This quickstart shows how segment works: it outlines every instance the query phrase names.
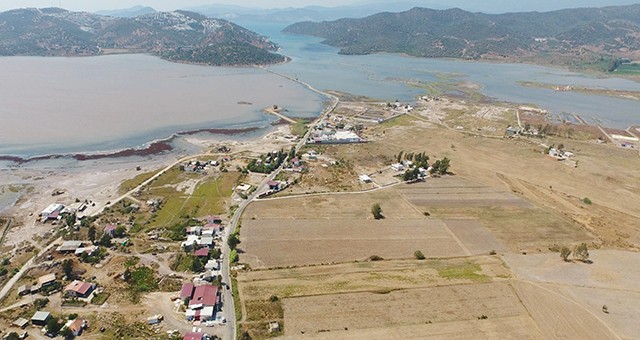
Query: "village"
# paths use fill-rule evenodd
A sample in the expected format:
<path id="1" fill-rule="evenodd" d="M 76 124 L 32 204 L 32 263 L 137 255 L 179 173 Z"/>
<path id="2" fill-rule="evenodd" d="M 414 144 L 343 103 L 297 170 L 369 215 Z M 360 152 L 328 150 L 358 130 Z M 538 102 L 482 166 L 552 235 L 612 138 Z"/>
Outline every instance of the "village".
<path id="1" fill-rule="evenodd" d="M 565 176 L 594 167 L 594 149 L 609 147 L 597 135 L 562 137 L 564 125 L 546 129 L 540 118 L 550 113 L 536 108 L 469 102 L 427 95 L 411 103 L 343 99 L 317 121 L 307 125 L 302 138 L 286 138 L 291 132 L 283 129 L 267 143 L 246 144 L 222 142 L 212 144 L 208 153 L 183 158 L 160 170 L 144 171 L 139 166 L 132 177 L 121 183 L 112 202 L 94 202 L 95 197 L 75 197 L 62 189 L 53 191 L 48 204 L 28 213 L 35 226 L 51 230 L 47 246 L 38 251 L 25 247 L 23 257 L 33 256 L 29 261 L 19 262 L 20 249 L 4 261 L 14 266 L 2 292 L 0 320 L 7 329 L 1 334 L 5 339 L 59 337 L 204 339 L 229 338 L 230 333 L 244 339 L 311 334 L 344 337 L 375 328 L 362 318 L 350 319 L 346 311 L 364 300 L 353 298 L 358 294 L 378 294 L 366 302 L 377 309 L 398 308 L 390 299 L 398 295 L 375 292 L 424 290 L 426 296 L 437 290 L 460 299 L 455 287 L 471 285 L 491 295 L 510 285 L 523 295 L 505 263 L 520 263 L 516 256 L 547 256 L 563 246 L 572 247 L 584 243 L 596 248 L 612 242 L 600 229 L 586 233 L 577 221 L 566 218 L 539 197 L 568 200 L 564 208 L 573 213 L 586 213 L 597 206 L 584 193 L 556 195 L 548 184 L 543 193 L 514 173 L 521 168 L 500 166 L 500 174 L 496 176 L 494 158 L 521 167 L 534 166 Z M 438 315 L 450 315 L 450 322 L 476 321 L 476 315 L 444 309 L 441 314 L 429 314 L 429 320 L 412 315 L 410 323 L 427 324 Z M 480 308 L 486 296 L 475 296 L 481 303 L 466 305 L 470 313 L 488 315 L 499 322 L 504 317 Z M 373 266 L 390 279 L 362 278 L 359 266 Z M 516 296 L 504 293 L 502 302 L 513 308 L 522 308 Z M 333 317 L 330 306 L 314 299 L 327 297 L 338 309 Z M 425 281 L 410 275 L 417 270 L 430 278 Z M 550 228 L 559 228 L 558 236 L 541 232 Z M 354 281 L 334 282 L 330 279 L 344 276 Z M 305 311 L 319 309 L 315 321 Z M 446 273 L 449 269 L 462 271 L 461 277 Z M 632 137 L 606 130 L 610 136 Z M 499 157 L 493 150 L 499 148 L 506 154 Z M 332 273 L 318 276 L 315 271 Z M 281 286 L 278 277 L 287 278 Z"/>

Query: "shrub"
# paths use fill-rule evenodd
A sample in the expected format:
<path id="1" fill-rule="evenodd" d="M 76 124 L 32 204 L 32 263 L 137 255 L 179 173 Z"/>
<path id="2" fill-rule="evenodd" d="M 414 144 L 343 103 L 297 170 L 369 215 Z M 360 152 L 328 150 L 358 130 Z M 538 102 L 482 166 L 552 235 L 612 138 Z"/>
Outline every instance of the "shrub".
<path id="1" fill-rule="evenodd" d="M 591 205 L 592 203 L 592 201 L 588 198 L 586 197 L 582 199 L 582 202 L 587 205 Z"/>
<path id="2" fill-rule="evenodd" d="M 426 258 L 423 253 L 419 250 L 416 250 L 414 253 L 415 258 L 418 260 L 422 260 L 426 259 Z"/>
<path id="3" fill-rule="evenodd" d="M 560 256 L 566 263 L 568 260 L 568 258 L 572 252 L 568 247 L 563 247 L 560 252 Z"/>
<path id="4" fill-rule="evenodd" d="M 377 255 L 373 255 L 369 257 L 369 261 L 380 261 L 384 260 L 383 258 Z"/>
<path id="5" fill-rule="evenodd" d="M 384 217 L 382 214 L 382 210 L 379 204 L 380 203 L 375 203 L 372 207 L 371 211 L 373 215 L 376 220 L 383 219 Z"/>

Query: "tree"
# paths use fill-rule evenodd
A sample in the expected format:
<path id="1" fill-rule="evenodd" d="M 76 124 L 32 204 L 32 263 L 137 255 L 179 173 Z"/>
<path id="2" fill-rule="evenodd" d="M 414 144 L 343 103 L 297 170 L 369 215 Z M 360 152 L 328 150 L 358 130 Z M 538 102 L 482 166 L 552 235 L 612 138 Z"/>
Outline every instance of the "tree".
<path id="1" fill-rule="evenodd" d="M 15 332 L 10 332 L 12 333 L 9 333 L 6 337 L 7 340 L 18 340 L 20 339 L 19 335 Z"/>
<path id="2" fill-rule="evenodd" d="M 380 203 L 376 203 L 374 204 L 373 205 L 371 211 L 375 219 L 378 220 L 383 219 L 384 217 L 382 214 L 382 210 L 379 204 Z"/>
<path id="3" fill-rule="evenodd" d="M 572 252 L 568 247 L 564 247 L 561 249 L 560 256 L 565 262 L 568 262 L 568 258 Z"/>
<path id="4" fill-rule="evenodd" d="M 414 253 L 415 258 L 419 260 L 423 260 L 426 259 L 426 258 L 423 253 L 419 250 L 416 250 Z"/>
<path id="5" fill-rule="evenodd" d="M 91 225 L 88 230 L 88 237 L 91 242 L 94 242 L 96 238 L 96 230 L 95 226 Z"/>
<path id="6" fill-rule="evenodd" d="M 68 259 L 67 259 L 63 261 L 62 265 L 65 276 L 69 281 L 72 277 L 73 273 L 73 264 L 72 260 Z"/>
<path id="7" fill-rule="evenodd" d="M 236 246 L 242 242 L 239 240 L 238 234 L 234 232 L 234 233 L 230 235 L 227 241 L 228 244 L 231 249 L 236 249 L 234 248 L 238 247 Z"/>
<path id="8" fill-rule="evenodd" d="M 113 244 L 111 242 L 111 238 L 108 234 L 104 233 L 99 242 L 99 244 L 105 247 L 109 247 Z"/>
<path id="9" fill-rule="evenodd" d="M 589 253 L 587 244 L 583 242 L 574 249 L 574 258 L 584 262 L 589 262 Z"/>
<path id="10" fill-rule="evenodd" d="M 73 227 L 76 221 L 76 214 L 74 213 L 72 214 L 67 214 L 65 217 L 65 224 L 70 227 Z"/>
<path id="11" fill-rule="evenodd" d="M 46 332 L 54 336 L 58 335 L 62 327 L 62 325 L 56 317 L 51 317 L 48 321 L 46 327 Z"/>
<path id="12" fill-rule="evenodd" d="M 114 231 L 114 236 L 120 238 L 125 236 L 126 234 L 126 227 L 122 226 L 118 226 Z"/>
<path id="13" fill-rule="evenodd" d="M 439 166 L 437 170 L 440 175 L 446 175 L 450 166 L 450 160 L 446 157 L 440 161 L 440 162 Z"/>

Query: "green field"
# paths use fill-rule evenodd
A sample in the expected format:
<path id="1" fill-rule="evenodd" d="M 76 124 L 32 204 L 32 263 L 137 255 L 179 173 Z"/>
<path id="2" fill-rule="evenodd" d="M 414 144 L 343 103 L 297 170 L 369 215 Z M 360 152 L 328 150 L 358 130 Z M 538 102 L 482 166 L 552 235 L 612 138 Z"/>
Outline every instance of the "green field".
<path id="1" fill-rule="evenodd" d="M 627 75 L 640 75 L 640 63 L 632 63 L 628 64 L 623 64 L 618 67 L 614 73 L 616 74 Z"/>
<path id="2" fill-rule="evenodd" d="M 153 187 L 149 188 L 149 197 L 162 197 L 163 201 L 161 208 L 157 213 L 151 224 L 152 227 L 159 227 L 171 225 L 179 221 L 186 216 L 196 217 L 210 215 L 219 215 L 226 214 L 226 200 L 231 196 L 233 188 L 241 174 L 234 172 L 223 173 L 214 179 L 210 178 L 203 178 L 203 176 L 198 174 L 185 174 L 176 169 L 166 173 L 153 183 Z M 188 195 L 172 186 L 190 179 L 202 180 L 197 185 L 192 195 Z"/>

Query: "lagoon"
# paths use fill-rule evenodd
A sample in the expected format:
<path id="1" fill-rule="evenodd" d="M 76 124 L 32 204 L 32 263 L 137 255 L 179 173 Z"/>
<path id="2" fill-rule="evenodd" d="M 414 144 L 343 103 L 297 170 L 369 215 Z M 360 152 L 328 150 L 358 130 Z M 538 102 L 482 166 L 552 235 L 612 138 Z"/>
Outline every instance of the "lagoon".
<path id="1" fill-rule="evenodd" d="M 262 112 L 264 108 L 277 104 L 288 109 L 291 116 L 310 117 L 321 111 L 324 99 L 299 84 L 257 68 L 223 68 L 171 63 L 149 55 L 117 55 L 81 58 L 0 57 L 0 119 L 0 155 L 27 156 L 105 151 L 140 146 L 153 140 L 166 138 L 177 132 L 209 128 L 226 129 L 252 127 L 268 128 L 275 118 Z"/>

